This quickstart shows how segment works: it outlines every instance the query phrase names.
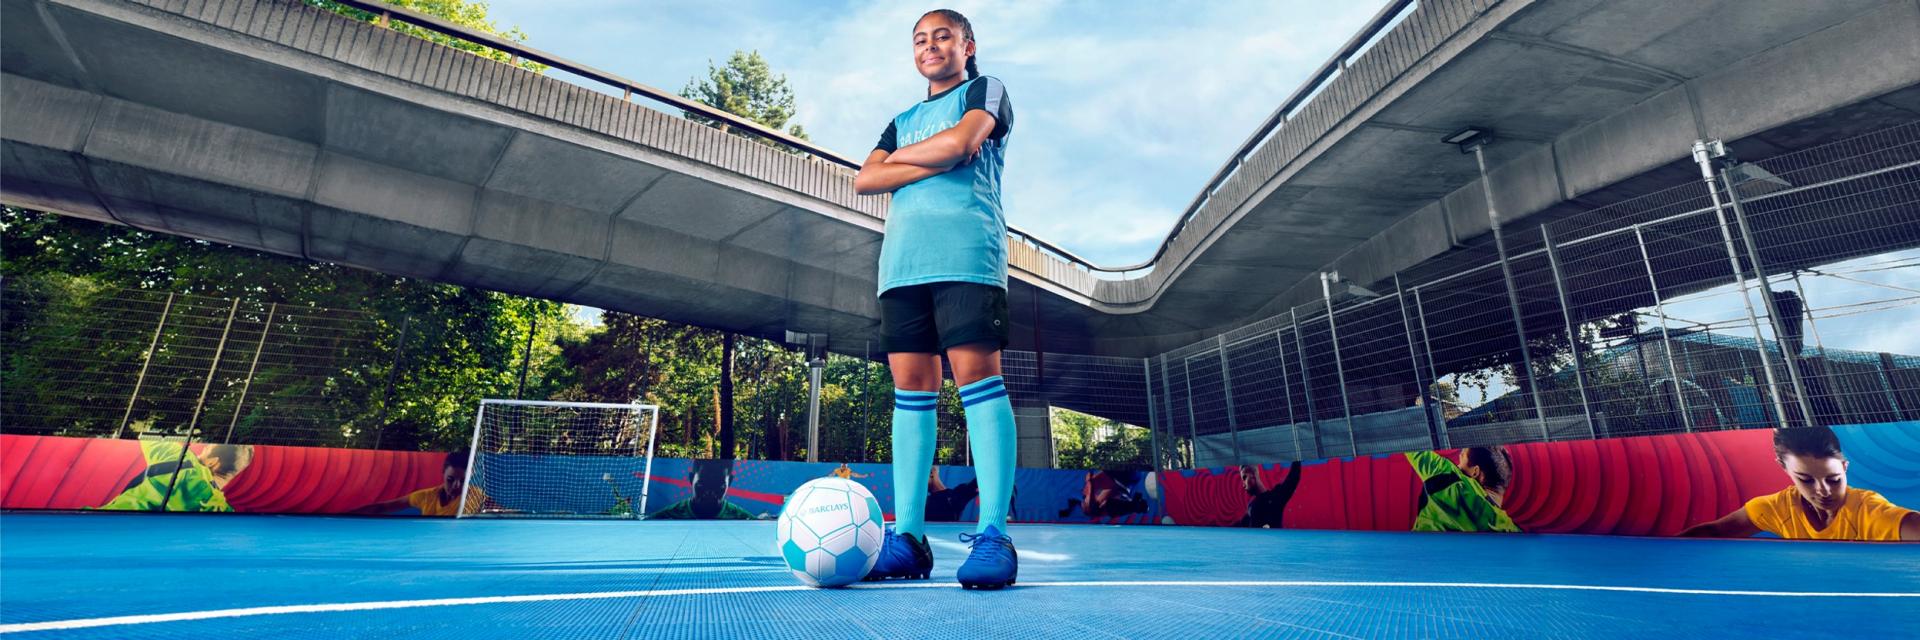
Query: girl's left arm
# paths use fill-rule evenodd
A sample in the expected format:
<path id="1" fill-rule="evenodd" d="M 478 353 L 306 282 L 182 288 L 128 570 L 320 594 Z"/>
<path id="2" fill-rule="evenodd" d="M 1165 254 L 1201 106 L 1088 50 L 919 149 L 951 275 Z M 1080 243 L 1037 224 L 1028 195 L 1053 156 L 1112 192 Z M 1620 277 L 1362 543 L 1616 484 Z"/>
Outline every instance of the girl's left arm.
<path id="1" fill-rule="evenodd" d="M 901 148 L 891 154 L 886 161 L 892 163 L 903 163 L 944 170 L 964 163 L 975 156 L 984 142 L 993 132 L 997 123 L 996 117 L 982 109 L 971 109 L 966 112 L 958 124 L 919 142 Z"/>

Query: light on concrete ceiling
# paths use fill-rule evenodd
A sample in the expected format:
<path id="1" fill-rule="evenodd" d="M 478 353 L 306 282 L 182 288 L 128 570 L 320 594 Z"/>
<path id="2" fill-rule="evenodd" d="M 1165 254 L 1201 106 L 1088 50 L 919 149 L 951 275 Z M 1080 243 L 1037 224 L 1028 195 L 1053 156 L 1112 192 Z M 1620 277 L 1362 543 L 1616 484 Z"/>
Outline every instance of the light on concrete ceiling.
<path id="1" fill-rule="evenodd" d="M 1475 127 L 1468 127 L 1443 138 L 1442 142 L 1458 146 L 1463 154 L 1470 154 L 1476 149 L 1492 142 L 1493 138 L 1492 131 Z"/>

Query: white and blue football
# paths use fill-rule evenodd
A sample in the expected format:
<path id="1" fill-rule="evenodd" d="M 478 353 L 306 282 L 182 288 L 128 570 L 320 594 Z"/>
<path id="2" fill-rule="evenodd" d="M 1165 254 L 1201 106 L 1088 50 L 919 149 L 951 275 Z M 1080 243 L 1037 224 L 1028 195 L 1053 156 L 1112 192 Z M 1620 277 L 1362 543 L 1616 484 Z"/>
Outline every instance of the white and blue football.
<path id="1" fill-rule="evenodd" d="M 884 517 L 877 501 L 868 489 L 853 480 L 829 477 L 808 481 L 787 498 L 777 521 L 776 551 L 796 578 L 806 585 L 818 587 L 840 587 L 859 581 L 874 567 L 882 542 Z"/>

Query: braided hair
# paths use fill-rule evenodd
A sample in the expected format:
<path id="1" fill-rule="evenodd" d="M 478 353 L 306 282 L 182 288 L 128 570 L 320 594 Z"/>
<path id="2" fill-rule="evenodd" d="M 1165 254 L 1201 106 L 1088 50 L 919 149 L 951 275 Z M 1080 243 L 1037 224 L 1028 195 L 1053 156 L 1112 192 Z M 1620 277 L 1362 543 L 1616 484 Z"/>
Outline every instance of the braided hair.
<path id="1" fill-rule="evenodd" d="M 974 34 L 969 20 L 958 12 L 950 9 L 938 9 L 925 13 L 920 20 L 924 20 L 927 16 L 939 15 L 958 27 L 961 31 L 965 40 L 969 42 L 974 42 Z M 965 67 L 969 80 L 976 78 L 980 75 L 977 65 L 977 56 L 969 55 Z"/>

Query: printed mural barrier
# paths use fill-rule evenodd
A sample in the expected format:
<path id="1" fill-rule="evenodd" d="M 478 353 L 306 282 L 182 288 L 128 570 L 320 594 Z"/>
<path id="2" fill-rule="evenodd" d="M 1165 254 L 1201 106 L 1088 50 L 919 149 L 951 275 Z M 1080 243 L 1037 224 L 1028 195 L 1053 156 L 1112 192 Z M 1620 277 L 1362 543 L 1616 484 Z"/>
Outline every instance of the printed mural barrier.
<path id="1" fill-rule="evenodd" d="M 1018 469 L 1012 514 L 1014 522 L 1140 524 L 1394 531 L 1475 531 L 1663 536 L 1700 535 L 1872 540 L 1920 540 L 1920 515 L 1905 507 L 1920 504 L 1920 421 L 1786 430 L 1745 430 L 1413 452 L 1303 462 L 1163 472 Z M 465 453 L 372 451 L 278 446 L 178 444 L 169 442 L 0 435 L 0 507 L 15 509 L 221 511 L 265 513 L 454 515 L 466 464 Z M 891 518 L 891 465 L 750 461 L 655 459 L 649 479 L 643 461 L 625 457 L 525 456 L 487 468 L 528 470 L 525 478 L 480 478 L 466 497 L 506 513 L 538 507 L 541 515 L 635 516 L 643 485 L 649 487 L 648 518 L 769 519 L 777 515 L 786 494 L 808 480 L 833 475 L 861 482 L 874 492 Z M 927 479 L 929 521 L 972 521 L 979 511 L 971 467 L 936 467 Z"/>

